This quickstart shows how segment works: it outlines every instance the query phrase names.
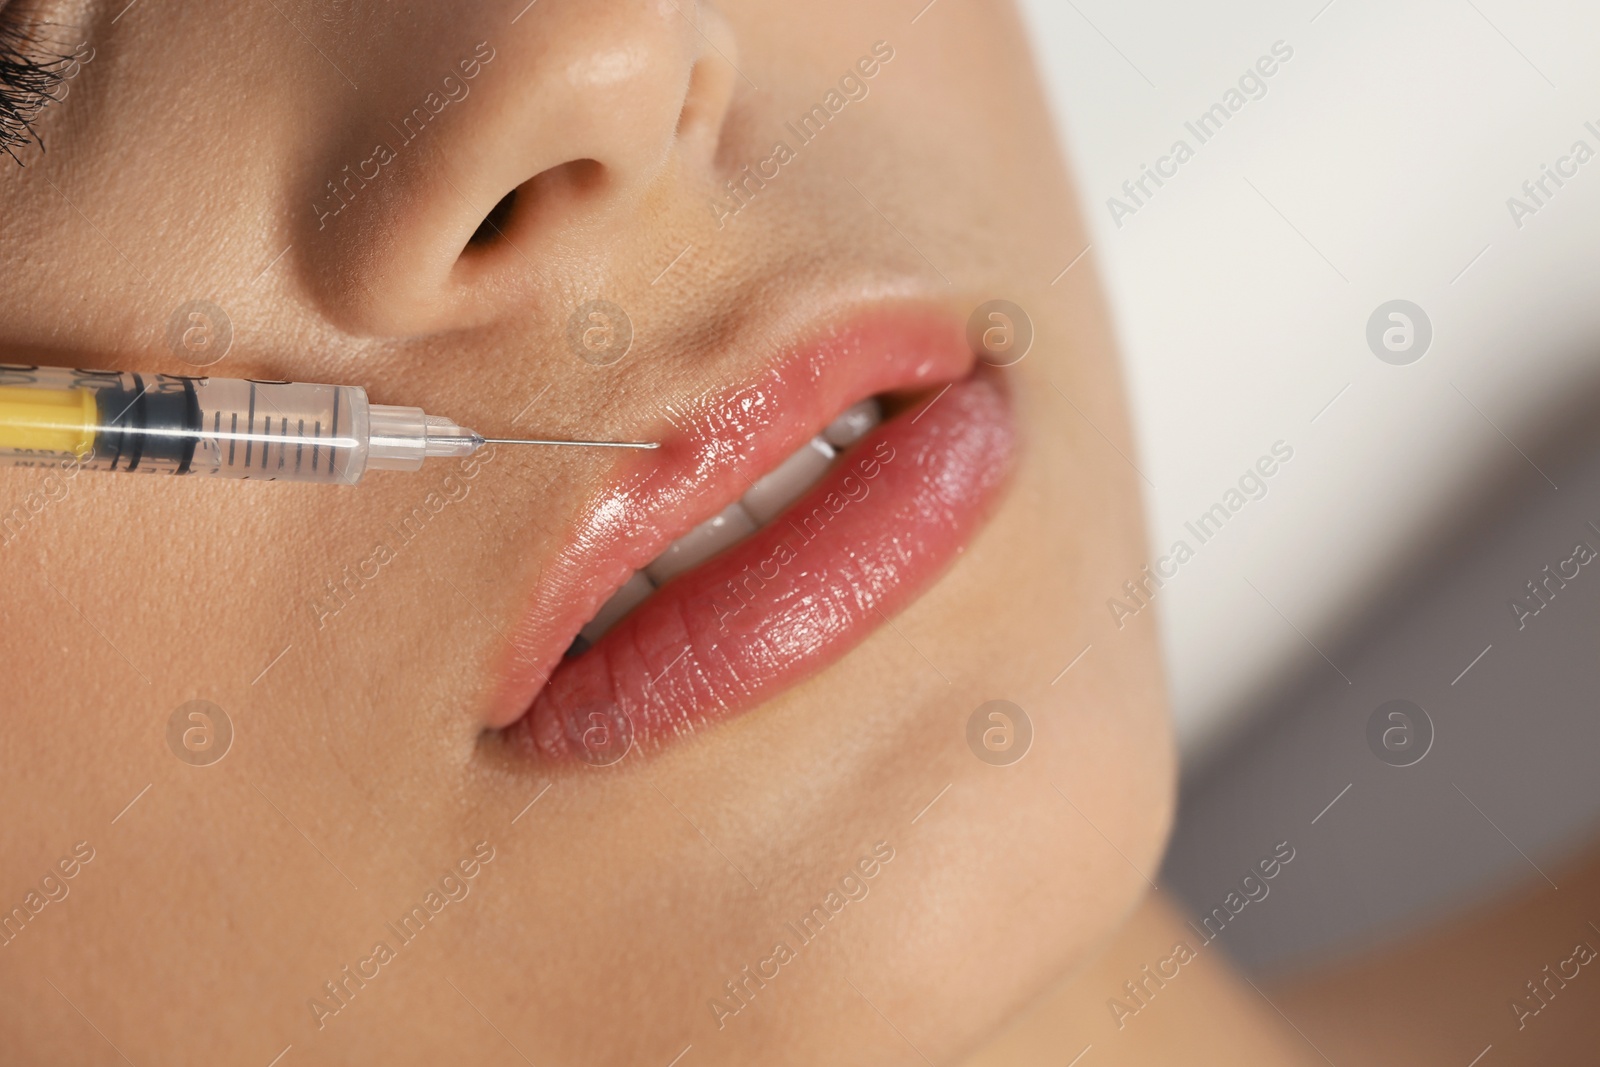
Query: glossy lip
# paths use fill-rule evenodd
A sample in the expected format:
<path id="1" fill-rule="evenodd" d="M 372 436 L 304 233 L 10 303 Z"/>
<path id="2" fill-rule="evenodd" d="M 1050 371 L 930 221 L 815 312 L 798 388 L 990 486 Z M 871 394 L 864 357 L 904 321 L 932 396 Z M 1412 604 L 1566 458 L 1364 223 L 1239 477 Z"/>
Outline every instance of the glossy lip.
<path id="1" fill-rule="evenodd" d="M 747 381 L 726 391 L 667 406 L 668 433 L 660 450 L 621 462 L 610 484 L 581 516 L 565 549 L 542 570 L 513 644 L 487 726 L 508 729 L 507 742 L 540 755 L 610 763 L 634 743 L 649 747 L 760 703 L 836 660 L 908 601 L 956 556 L 986 515 L 1011 465 L 1014 441 L 1005 395 L 991 375 L 971 373 L 975 362 L 959 322 L 928 306 L 910 305 L 869 309 L 787 347 Z M 868 395 L 925 392 L 922 403 L 888 421 L 852 448 L 792 509 L 756 534 L 663 587 L 578 658 L 562 661 L 572 637 L 624 581 L 694 525 L 733 501 L 847 407 Z M 808 513 L 831 495 L 845 503 L 828 535 L 803 543 L 789 524 L 793 514 Z M 784 582 L 763 601 L 745 578 L 750 604 L 741 608 L 729 582 L 763 560 Z M 798 546 L 795 563 L 781 567 L 773 560 L 786 536 Z"/>

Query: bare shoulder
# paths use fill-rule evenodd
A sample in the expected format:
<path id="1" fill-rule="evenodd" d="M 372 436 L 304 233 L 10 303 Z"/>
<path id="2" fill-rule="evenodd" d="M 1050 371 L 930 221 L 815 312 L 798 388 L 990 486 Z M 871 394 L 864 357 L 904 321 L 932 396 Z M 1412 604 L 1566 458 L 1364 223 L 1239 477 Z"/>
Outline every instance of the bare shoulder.
<path id="1" fill-rule="evenodd" d="M 1600 843 L 1591 843 L 1583 854 L 1563 868 L 1547 870 L 1556 888 L 1539 878 L 1397 945 L 1385 947 L 1287 985 L 1272 995 L 1336 1063 L 1461 1067 L 1481 1060 L 1481 1067 L 1594 1062 L 1600 1035 Z"/>

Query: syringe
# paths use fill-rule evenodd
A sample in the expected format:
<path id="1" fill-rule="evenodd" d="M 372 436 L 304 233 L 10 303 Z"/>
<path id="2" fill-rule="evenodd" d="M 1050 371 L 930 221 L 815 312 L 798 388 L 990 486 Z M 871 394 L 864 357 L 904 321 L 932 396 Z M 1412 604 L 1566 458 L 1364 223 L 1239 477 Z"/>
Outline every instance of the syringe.
<path id="1" fill-rule="evenodd" d="M 41 467 L 75 464 L 86 469 L 354 485 L 370 470 L 419 470 L 426 458 L 467 456 L 489 443 L 637 449 L 656 449 L 656 443 L 487 438 L 446 418 L 425 414 L 421 408 L 370 404 L 362 387 L 289 382 L 111 372 L 0 364 L 0 465 Z"/>

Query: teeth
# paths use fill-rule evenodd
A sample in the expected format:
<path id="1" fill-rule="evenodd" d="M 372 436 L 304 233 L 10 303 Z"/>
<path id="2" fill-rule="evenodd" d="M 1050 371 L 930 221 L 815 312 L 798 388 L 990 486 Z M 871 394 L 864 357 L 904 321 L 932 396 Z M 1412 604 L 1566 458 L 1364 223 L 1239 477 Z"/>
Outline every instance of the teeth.
<path id="1" fill-rule="evenodd" d="M 814 437 L 775 469 L 757 481 L 743 497 L 743 503 L 747 511 L 760 525 L 769 522 L 819 480 L 836 455 L 833 448 L 821 437 Z"/>
<path id="2" fill-rule="evenodd" d="M 736 502 L 673 542 L 663 553 L 647 566 L 645 573 L 659 586 L 673 577 L 698 565 L 756 530 L 757 524 L 743 507 Z"/>
<path id="3" fill-rule="evenodd" d="M 881 421 L 881 412 L 878 402 L 871 397 L 842 412 L 824 431 L 823 436 L 829 444 L 842 450 L 861 438 Z"/>
<path id="4" fill-rule="evenodd" d="M 810 440 L 770 473 L 758 480 L 742 498 L 675 541 L 642 571 L 635 572 L 582 630 L 575 649 L 594 643 L 612 626 L 668 580 L 696 566 L 764 526 L 820 480 L 837 455 L 836 451 L 857 441 L 881 421 L 881 410 L 876 400 L 868 399 L 842 412 L 822 434 Z"/>
<path id="5" fill-rule="evenodd" d="M 646 572 L 639 571 L 634 573 L 628 580 L 602 607 L 595 617 L 580 632 L 580 637 L 591 644 L 599 639 L 612 625 L 646 598 L 656 589 Z"/>

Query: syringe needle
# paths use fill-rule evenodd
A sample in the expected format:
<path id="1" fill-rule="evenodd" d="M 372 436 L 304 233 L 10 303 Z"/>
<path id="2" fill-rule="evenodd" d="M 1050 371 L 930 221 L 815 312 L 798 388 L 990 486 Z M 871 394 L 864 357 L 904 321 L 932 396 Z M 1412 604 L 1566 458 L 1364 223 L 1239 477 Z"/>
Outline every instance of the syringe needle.
<path id="1" fill-rule="evenodd" d="M 629 442 L 570 440 L 524 439 L 482 438 L 485 444 L 514 444 L 560 446 L 641 449 L 649 450 L 660 448 L 659 442 Z"/>

